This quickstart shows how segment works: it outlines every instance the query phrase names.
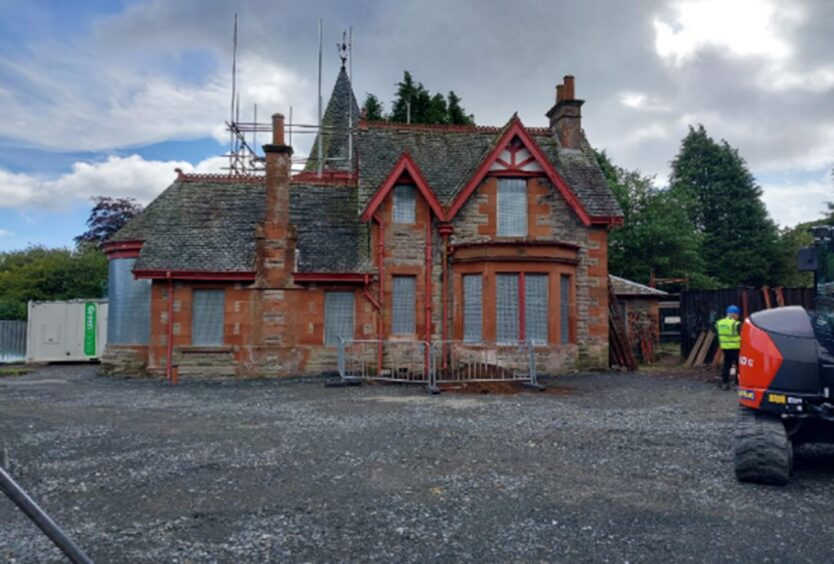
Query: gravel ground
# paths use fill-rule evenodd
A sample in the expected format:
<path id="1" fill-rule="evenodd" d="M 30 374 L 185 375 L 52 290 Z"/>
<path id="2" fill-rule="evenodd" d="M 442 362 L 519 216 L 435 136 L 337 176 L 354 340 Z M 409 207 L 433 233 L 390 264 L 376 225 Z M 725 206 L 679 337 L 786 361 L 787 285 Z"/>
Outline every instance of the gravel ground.
<path id="1" fill-rule="evenodd" d="M 108 379 L 91 366 L 50 366 L 25 376 L 0 378 L 0 448 L 6 447 L 11 471 L 49 513 L 98 562 L 419 561 L 834 561 L 834 448 L 815 446 L 798 450 L 794 480 L 785 488 L 738 484 L 733 477 L 731 446 L 734 396 L 703 382 L 655 375 L 587 374 L 558 379 L 570 394 L 469 395 L 448 393 L 432 398 L 416 388 L 386 386 L 325 389 L 320 381 L 252 381 L 186 382 L 173 389 L 160 381 Z M 0 496 L 0 560 L 15 562 L 60 561 L 61 555 L 5 497 Z"/>

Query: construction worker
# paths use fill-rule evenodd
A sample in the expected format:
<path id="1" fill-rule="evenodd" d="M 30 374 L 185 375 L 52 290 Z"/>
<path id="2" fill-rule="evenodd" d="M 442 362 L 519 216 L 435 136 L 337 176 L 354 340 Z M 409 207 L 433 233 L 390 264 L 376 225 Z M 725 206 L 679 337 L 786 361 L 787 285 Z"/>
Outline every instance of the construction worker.
<path id="1" fill-rule="evenodd" d="M 723 364 L 720 387 L 727 391 L 730 387 L 730 378 L 731 372 L 735 367 L 734 377 L 737 373 L 738 361 L 741 342 L 741 338 L 740 334 L 741 326 L 739 319 L 740 310 L 736 305 L 730 305 L 726 311 L 726 317 L 716 322 L 716 329 L 720 347 L 723 353 L 724 360 Z"/>

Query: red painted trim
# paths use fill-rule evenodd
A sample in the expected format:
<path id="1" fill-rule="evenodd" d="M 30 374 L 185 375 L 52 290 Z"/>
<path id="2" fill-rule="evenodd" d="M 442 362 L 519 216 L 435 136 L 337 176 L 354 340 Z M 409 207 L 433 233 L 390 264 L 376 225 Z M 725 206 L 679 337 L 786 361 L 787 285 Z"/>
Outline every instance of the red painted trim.
<path id="1" fill-rule="evenodd" d="M 519 163 L 516 163 L 516 168 L 520 170 L 525 166 L 530 163 L 535 162 L 536 158 L 531 156 L 524 160 Z"/>
<path id="2" fill-rule="evenodd" d="M 383 311 L 384 305 L 384 253 L 385 249 L 384 232 L 384 223 L 381 217 L 377 214 L 373 214 L 372 218 L 378 225 L 378 274 L 379 278 L 378 283 L 378 298 L 379 310 L 377 316 L 377 328 L 378 352 L 377 365 L 378 373 L 382 372 L 384 327 Z"/>
<path id="3" fill-rule="evenodd" d="M 499 126 L 469 125 L 445 124 L 409 124 L 396 122 L 359 120 L 359 128 L 364 130 L 373 129 L 395 129 L 413 131 L 430 131 L 435 132 L 439 131 L 460 132 L 493 133 L 499 133 L 503 128 Z M 546 127 L 532 127 L 527 130 L 536 135 L 545 135 L 550 133 L 550 129 Z"/>
<path id="4" fill-rule="evenodd" d="M 594 216 L 592 219 L 592 223 L 596 225 L 606 225 L 612 227 L 620 227 L 624 225 L 624 218 L 621 216 Z"/>
<path id="5" fill-rule="evenodd" d="M 293 280 L 298 283 L 308 283 L 313 282 L 324 283 L 328 282 L 337 283 L 350 283 L 361 284 L 366 283 L 368 275 L 363 273 L 334 273 L 329 272 L 325 273 L 293 273 Z"/>
<path id="6" fill-rule="evenodd" d="M 554 185 L 586 227 L 591 225 L 591 218 L 562 177 L 556 170 L 523 125 L 519 117 L 515 116 L 511 120 L 510 125 L 496 143 L 493 149 L 482 162 L 478 169 L 453 202 L 445 217 L 446 221 L 451 221 L 490 171 L 490 167 L 516 136 L 543 168 L 543 173 Z"/>
<path id="7" fill-rule="evenodd" d="M 357 178 L 351 171 L 323 171 L 320 177 L 317 172 L 308 171 L 304 171 L 298 173 L 291 177 L 291 184 L 302 184 L 325 185 L 346 186 L 355 185 Z"/>
<path id="8" fill-rule="evenodd" d="M 525 341 L 526 335 L 526 285 L 525 272 L 519 272 L 519 285 L 518 289 L 519 293 L 519 341 Z"/>
<path id="9" fill-rule="evenodd" d="M 362 222 L 369 222 L 388 194 L 404 175 L 408 175 L 426 200 L 437 218 L 443 218 L 443 211 L 439 201 L 430 186 L 409 154 L 405 151 L 397 162 L 392 171 L 382 184 L 368 204 L 361 217 Z"/>
<path id="10" fill-rule="evenodd" d="M 443 368 L 446 368 L 446 358 L 445 349 L 447 337 L 448 297 L 448 266 L 449 244 L 449 237 L 453 231 L 452 226 L 446 225 L 441 225 L 438 230 L 443 238 L 443 255 L 442 288 L 442 349 L 441 353 L 443 360 Z"/>
<path id="11" fill-rule="evenodd" d="M 138 279 L 148 278 L 149 279 L 165 279 L 188 280 L 211 281 L 222 281 L 229 282 L 233 281 L 248 282 L 253 282 L 255 279 L 255 272 L 239 272 L 231 271 L 223 272 L 201 271 L 173 270 L 169 271 L 165 270 L 142 269 L 133 271 L 134 277 Z"/>
<path id="12" fill-rule="evenodd" d="M 144 244 L 144 241 L 138 240 L 132 240 L 130 241 L 122 241 L 106 242 L 103 247 L 105 253 L 110 260 L 120 258 L 135 258 L 139 256 L 141 249 Z"/>
<path id="13" fill-rule="evenodd" d="M 200 173 L 185 173 L 180 169 L 175 169 L 178 175 L 176 181 L 180 183 L 200 183 L 223 184 L 246 184 L 261 185 L 266 183 L 266 175 L 251 175 L 247 174 L 243 175 Z"/>
<path id="14" fill-rule="evenodd" d="M 574 250 L 582 248 L 578 245 L 567 242 L 554 241 L 532 240 L 491 240 L 489 241 L 464 243 L 460 243 L 454 246 L 455 249 L 477 248 L 486 247 L 560 247 Z"/>
<path id="15" fill-rule="evenodd" d="M 140 255 L 140 251 L 128 250 L 130 251 L 114 251 L 106 253 L 108 260 L 122 259 L 127 258 L 136 258 Z"/>
<path id="16" fill-rule="evenodd" d="M 499 170 L 497 171 L 491 171 L 487 176 L 502 177 L 507 177 L 518 178 L 522 177 L 526 178 L 535 177 L 542 177 L 542 171 L 534 171 L 512 170 Z"/>

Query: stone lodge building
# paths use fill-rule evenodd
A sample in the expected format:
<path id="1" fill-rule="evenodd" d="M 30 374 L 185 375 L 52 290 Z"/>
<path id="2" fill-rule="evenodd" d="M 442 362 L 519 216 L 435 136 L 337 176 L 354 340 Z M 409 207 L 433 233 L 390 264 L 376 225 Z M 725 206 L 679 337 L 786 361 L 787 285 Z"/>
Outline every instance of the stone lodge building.
<path id="1" fill-rule="evenodd" d="M 581 100 L 575 98 L 573 77 L 566 75 L 548 112 L 548 127 L 526 127 L 515 114 L 501 127 L 404 124 L 361 120 L 348 75 L 342 67 L 324 116 L 322 174 L 314 157 L 303 172 L 291 173 L 292 148 L 285 144 L 283 116 L 273 115 L 273 142 L 265 146 L 266 176 L 183 175 L 105 244 L 110 261 L 108 344 L 103 361 L 110 370 L 157 374 L 296 375 L 335 370 L 338 339 L 461 341 L 474 347 L 497 348 L 528 340 L 534 344 L 539 372 L 555 373 L 576 367 L 606 367 L 608 358 L 608 292 L 607 239 L 609 230 L 622 222 L 622 213 L 603 176 L 581 126 Z"/>

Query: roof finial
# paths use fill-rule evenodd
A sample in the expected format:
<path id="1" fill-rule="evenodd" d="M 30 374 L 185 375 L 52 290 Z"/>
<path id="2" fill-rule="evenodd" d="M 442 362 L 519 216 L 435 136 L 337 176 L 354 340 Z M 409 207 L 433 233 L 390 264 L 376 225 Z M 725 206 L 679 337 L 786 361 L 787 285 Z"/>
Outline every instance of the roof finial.
<path id="1" fill-rule="evenodd" d="M 345 69 L 346 64 L 348 57 L 348 53 L 347 32 L 343 30 L 343 35 L 342 42 L 337 44 L 337 48 L 339 52 L 339 56 L 341 60 L 341 68 Z"/>

